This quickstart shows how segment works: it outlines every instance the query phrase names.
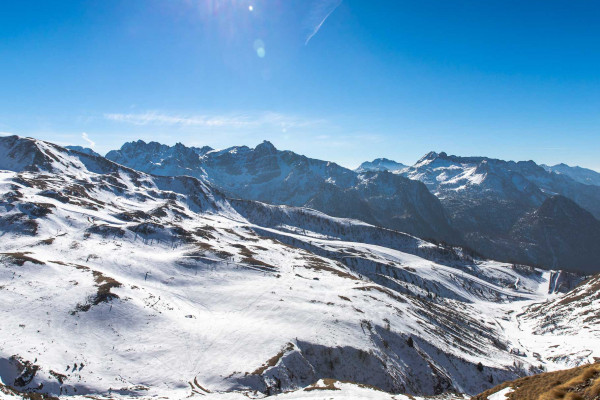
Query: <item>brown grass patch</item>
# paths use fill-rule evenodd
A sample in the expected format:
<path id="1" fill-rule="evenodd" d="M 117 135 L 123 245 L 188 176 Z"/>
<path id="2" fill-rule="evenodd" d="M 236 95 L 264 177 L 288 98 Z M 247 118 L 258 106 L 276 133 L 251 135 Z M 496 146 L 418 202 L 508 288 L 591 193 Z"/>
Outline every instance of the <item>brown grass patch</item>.
<path id="1" fill-rule="evenodd" d="M 319 271 L 326 271 L 343 278 L 354 280 L 360 280 L 351 274 L 337 269 L 332 267 L 324 261 L 314 256 L 307 256 L 302 258 L 309 262 L 304 266 L 307 268 Z"/>
<path id="2" fill-rule="evenodd" d="M 253 257 L 246 257 L 242 259 L 242 263 L 243 262 L 252 266 L 258 267 L 261 268 L 265 268 L 269 271 L 275 271 L 278 269 L 275 266 L 262 261 L 257 259 Z"/>
<path id="3" fill-rule="evenodd" d="M 269 264 L 254 257 L 257 253 L 252 252 L 249 248 L 242 244 L 233 244 L 232 246 L 240 250 L 239 251 L 238 254 L 242 256 L 242 262 L 250 265 L 256 267 L 263 269 L 267 269 L 269 271 L 273 271 L 278 269 L 273 265 Z"/>
<path id="4" fill-rule="evenodd" d="M 215 239 L 215 237 L 212 232 L 217 232 L 215 228 L 209 225 L 203 225 L 205 226 L 198 227 L 194 232 L 194 234 L 204 239 L 210 240 L 211 239 Z"/>
<path id="5" fill-rule="evenodd" d="M 67 376 L 63 374 L 61 374 L 52 370 L 49 371 L 49 372 L 51 376 L 52 376 L 57 379 L 57 381 L 61 384 L 63 384 L 65 380 L 66 382 Z"/>
<path id="6" fill-rule="evenodd" d="M 240 249 L 239 253 L 241 256 L 249 258 L 250 257 L 252 257 L 256 254 L 253 252 L 244 245 L 242 244 L 234 244 L 231 246 Z"/>
<path id="7" fill-rule="evenodd" d="M 30 203 L 21 203 L 20 209 L 31 217 L 38 218 L 44 217 L 52 213 L 56 206 L 50 203 L 41 203 L 34 202 Z"/>
<path id="8" fill-rule="evenodd" d="M 569 292 L 563 299 L 559 301 L 557 305 L 567 305 L 572 303 L 583 299 L 595 293 L 600 292 L 600 275 L 596 275 L 583 282 L 574 289 Z M 586 285 L 590 286 L 583 290 Z"/>
<path id="9" fill-rule="evenodd" d="M 53 238 L 44 239 L 39 242 L 39 244 L 46 245 L 52 245 L 56 238 L 52 237 Z"/>
<path id="10" fill-rule="evenodd" d="M 377 286 L 361 286 L 363 287 L 358 287 L 352 288 L 356 290 L 367 291 L 378 291 L 385 294 L 390 297 L 399 302 L 404 303 L 406 302 L 406 300 L 397 295 L 390 290 L 389 289 Z"/>
<path id="11" fill-rule="evenodd" d="M 335 383 L 340 383 L 351 384 L 357 386 L 361 388 L 369 389 L 381 392 L 384 392 L 380 388 L 367 384 L 359 383 L 350 381 L 342 380 L 338 380 L 329 378 L 325 378 L 321 380 L 323 381 L 323 385 L 318 385 L 319 381 L 305 388 L 304 391 L 325 390 L 342 390 L 336 387 L 335 388 Z M 408 397 L 412 399 L 412 396 Z"/>
<path id="12" fill-rule="evenodd" d="M 486 400 L 488 396 L 510 386 L 515 390 L 507 396 L 509 400 L 597 400 L 600 395 L 600 363 L 590 364 L 567 370 L 552 372 L 521 378 L 514 381 L 506 382 L 491 389 L 473 398 L 473 400 Z"/>

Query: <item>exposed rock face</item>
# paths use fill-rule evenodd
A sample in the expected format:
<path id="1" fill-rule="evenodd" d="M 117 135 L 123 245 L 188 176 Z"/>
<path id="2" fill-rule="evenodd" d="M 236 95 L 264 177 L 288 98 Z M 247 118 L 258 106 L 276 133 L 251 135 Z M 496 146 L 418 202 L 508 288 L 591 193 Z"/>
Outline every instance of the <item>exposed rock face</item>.
<path id="1" fill-rule="evenodd" d="M 188 147 L 178 143 L 172 147 L 155 142 L 145 143 L 142 139 L 135 142 L 125 143 L 119 151 L 111 151 L 105 156 L 110 160 L 137 170 L 160 175 L 167 175 L 171 176 L 182 175 L 192 175 L 197 165 L 197 161 L 199 156 L 213 149 L 207 146 L 202 148 Z"/>
<path id="2" fill-rule="evenodd" d="M 552 267 L 560 265 L 569 265 L 587 273 L 596 273 L 600 268 L 600 221 L 596 220 L 588 211 L 584 210 L 571 200 L 561 196 L 553 196 L 545 201 L 537 210 L 521 218 L 513 227 L 510 235 L 521 244 L 516 255 L 520 258 L 528 258 L 533 262 Z"/>

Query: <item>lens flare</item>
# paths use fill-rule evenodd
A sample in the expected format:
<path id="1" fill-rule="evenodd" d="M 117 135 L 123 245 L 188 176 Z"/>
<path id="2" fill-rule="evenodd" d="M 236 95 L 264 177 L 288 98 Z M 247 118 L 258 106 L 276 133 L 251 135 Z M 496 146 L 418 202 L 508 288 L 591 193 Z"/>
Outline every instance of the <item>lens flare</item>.
<path id="1" fill-rule="evenodd" d="M 265 45 L 263 41 L 259 39 L 256 39 L 253 46 L 255 51 L 256 51 L 258 57 L 263 58 L 265 57 L 266 53 L 265 49 Z"/>

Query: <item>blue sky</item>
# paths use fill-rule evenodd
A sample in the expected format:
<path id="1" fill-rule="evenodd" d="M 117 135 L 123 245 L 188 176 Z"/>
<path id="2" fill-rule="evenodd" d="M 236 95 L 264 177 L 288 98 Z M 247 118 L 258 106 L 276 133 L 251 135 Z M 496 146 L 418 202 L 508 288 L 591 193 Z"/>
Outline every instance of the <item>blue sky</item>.
<path id="1" fill-rule="evenodd" d="M 172 144 L 176 142 L 220 148 L 242 144 L 254 146 L 265 138 L 279 147 L 355 168 L 363 160 L 385 157 L 411 164 L 431 149 L 461 155 L 483 155 L 513 160 L 532 159 L 541 163 L 566 162 L 600 170 L 600 1 L 428 0 L 398 1 L 358 0 L 123 0 L 0 1 L 0 132 L 31 136 L 64 144 L 92 145 L 102 153 L 138 138 Z"/>

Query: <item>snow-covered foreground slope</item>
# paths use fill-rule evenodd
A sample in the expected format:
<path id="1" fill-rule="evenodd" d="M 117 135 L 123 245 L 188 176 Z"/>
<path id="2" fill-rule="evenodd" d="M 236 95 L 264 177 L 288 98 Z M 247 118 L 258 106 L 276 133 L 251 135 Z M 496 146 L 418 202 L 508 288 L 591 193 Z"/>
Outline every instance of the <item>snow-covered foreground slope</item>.
<path id="1" fill-rule="evenodd" d="M 425 397 L 399 394 L 390 394 L 377 389 L 368 387 L 364 385 L 358 385 L 344 382 L 329 380 L 320 380 L 314 384 L 302 389 L 294 391 L 272 395 L 268 398 L 275 400 L 355 400 L 359 399 L 376 400 L 467 400 L 470 396 L 458 394 L 447 394 L 436 396 L 429 396 Z M 206 400 L 243 400 L 254 397 L 245 393 L 232 392 L 228 393 L 194 393 L 185 398 L 197 397 Z M 22 400 L 26 398 L 24 394 L 8 387 L 0 385 L 0 400 Z M 96 396 L 89 396 L 73 395 L 68 398 L 72 400 L 86 400 L 90 398 L 100 398 Z M 109 398 L 114 399 L 133 399 L 130 396 L 111 393 Z M 135 399 L 151 398 L 153 397 L 136 396 Z M 57 397 L 46 397 L 46 400 L 55 400 Z"/>
<path id="2" fill-rule="evenodd" d="M 452 391 L 474 395 L 500 382 L 538 371 L 585 362 L 600 354 L 599 341 L 587 325 L 578 330 L 548 332 L 523 321 L 533 304 L 560 299 L 559 289 L 568 289 L 577 279 L 567 274 L 474 259 L 458 249 L 444 248 L 401 233 L 300 208 L 276 207 L 254 202 L 229 201 L 204 182 L 188 177 L 157 177 L 134 171 L 99 157 L 28 139 L 0 138 L 4 172 L 0 172 L 0 377 L 3 383 L 21 390 L 68 396 L 144 396 L 225 398 L 260 397 L 274 393 L 283 399 L 326 398 L 393 398 L 389 394 L 339 381 L 372 386 L 391 393 L 429 395 Z"/>

